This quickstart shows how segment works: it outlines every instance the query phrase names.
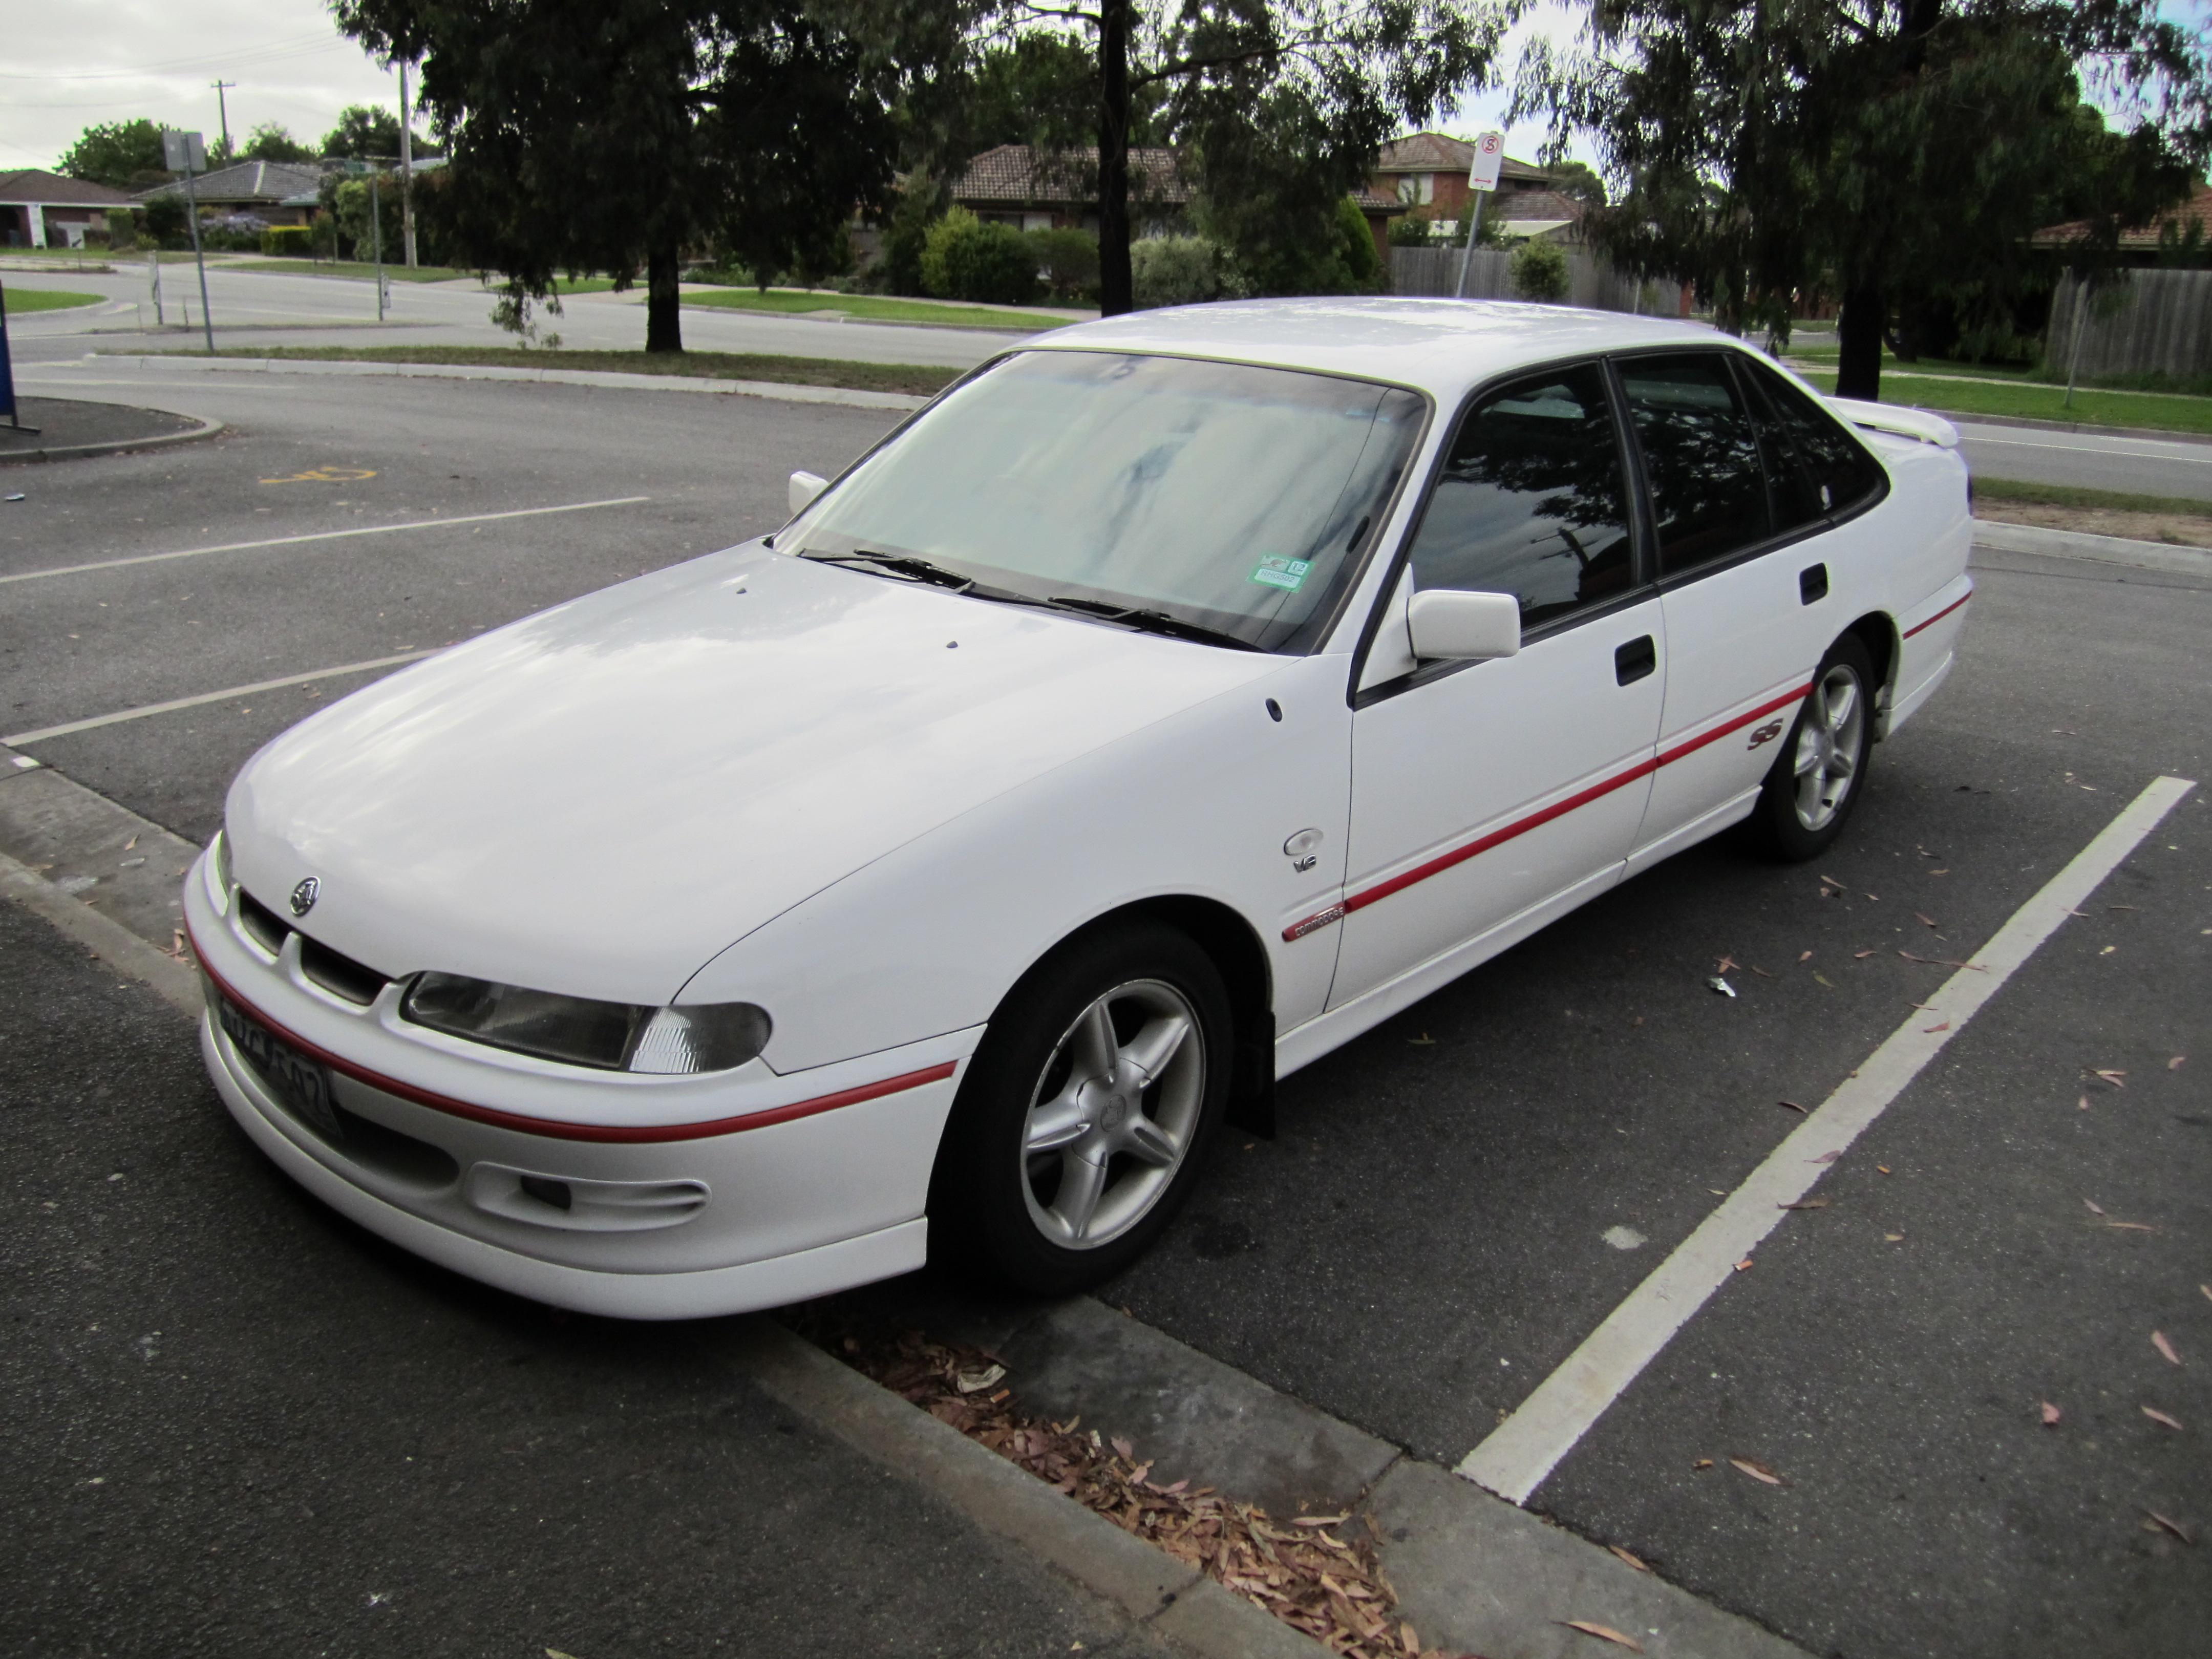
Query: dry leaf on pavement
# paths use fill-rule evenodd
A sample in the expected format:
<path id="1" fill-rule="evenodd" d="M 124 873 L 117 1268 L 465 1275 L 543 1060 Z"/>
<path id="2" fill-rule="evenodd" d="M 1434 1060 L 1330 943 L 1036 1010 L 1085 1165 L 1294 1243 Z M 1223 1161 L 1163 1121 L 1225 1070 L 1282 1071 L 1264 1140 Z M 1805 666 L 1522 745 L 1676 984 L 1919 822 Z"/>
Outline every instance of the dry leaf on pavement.
<path id="1" fill-rule="evenodd" d="M 2153 1420 L 2175 1431 L 2183 1431 L 2183 1425 L 2177 1419 L 2158 1409 L 2145 1405 L 2139 1407 L 2142 1412 Z"/>
<path id="2" fill-rule="evenodd" d="M 2167 1070 L 2178 1070 L 2182 1066 L 2187 1057 L 2184 1055 L 2175 1055 L 2167 1061 Z"/>
<path id="3" fill-rule="evenodd" d="M 1785 1098 L 1777 1101 L 1778 1105 L 1802 1115 L 1810 1115 L 1808 1109 L 1796 1102 Z"/>
<path id="4" fill-rule="evenodd" d="M 1871 949 L 1853 953 L 1855 959 L 1863 959 L 1877 954 L 1876 951 Z"/>
<path id="5" fill-rule="evenodd" d="M 2200 1284 L 2200 1291 L 2205 1296 L 2208 1300 L 2212 1300 L 2212 1285 Z"/>
<path id="6" fill-rule="evenodd" d="M 1940 926 L 1936 921 L 1922 913 L 1916 911 L 1912 913 L 1917 920 L 1932 928 Z"/>
<path id="7" fill-rule="evenodd" d="M 2042 1423 L 2047 1426 L 2058 1425 L 2062 1415 L 2060 1409 L 2053 1402 L 2043 1401 L 2040 1407 L 2040 1416 Z"/>
<path id="8" fill-rule="evenodd" d="M 1617 1545 L 1607 1545 L 1609 1551 L 1636 1571 L 1647 1573 L 1653 1571 L 1646 1563 L 1626 1549 Z"/>
<path id="9" fill-rule="evenodd" d="M 2185 1544 L 2193 1544 L 2194 1540 L 2192 1535 L 2177 1522 L 2159 1512 L 2146 1510 L 2145 1513 L 2156 1526 L 2171 1534 Z"/>
<path id="10" fill-rule="evenodd" d="M 1831 1201 L 1829 1198 L 1822 1196 L 1777 1205 L 1778 1208 L 1785 1210 L 1800 1211 L 1814 1210 L 1828 1206 Z"/>
<path id="11" fill-rule="evenodd" d="M 1559 1621 L 1566 1626 L 1641 1653 L 1644 1650 L 1641 1644 L 1632 1638 L 1601 1624 L 1583 1620 L 1576 1620 Z"/>
<path id="12" fill-rule="evenodd" d="M 2082 1200 L 2087 1207 L 2094 1214 L 2101 1217 L 2106 1213 L 2103 1207 L 2084 1196 Z"/>
<path id="13" fill-rule="evenodd" d="M 1835 1163 L 1842 1155 L 1840 1151 L 1831 1151 L 1807 1161 L 1814 1164 L 1827 1164 Z"/>
<path id="14" fill-rule="evenodd" d="M 1732 1455 L 1729 1460 L 1732 1467 L 1765 1484 L 1779 1487 L 1787 1484 L 1784 1478 L 1770 1468 L 1753 1460 Z"/>
<path id="15" fill-rule="evenodd" d="M 1814 953 L 1808 950 L 1801 953 L 1797 960 L 1801 963 L 1809 960 Z"/>
<path id="16" fill-rule="evenodd" d="M 2176 1365 L 2180 1365 L 2182 1362 L 2172 1342 L 2160 1331 L 2154 1330 L 2151 1334 L 2152 1344 L 2169 1362 Z"/>
<path id="17" fill-rule="evenodd" d="M 2092 1074 L 2118 1089 L 2124 1089 L 2125 1085 L 2124 1079 L 2127 1074 L 2124 1070 L 2100 1069 L 2093 1068 Z"/>

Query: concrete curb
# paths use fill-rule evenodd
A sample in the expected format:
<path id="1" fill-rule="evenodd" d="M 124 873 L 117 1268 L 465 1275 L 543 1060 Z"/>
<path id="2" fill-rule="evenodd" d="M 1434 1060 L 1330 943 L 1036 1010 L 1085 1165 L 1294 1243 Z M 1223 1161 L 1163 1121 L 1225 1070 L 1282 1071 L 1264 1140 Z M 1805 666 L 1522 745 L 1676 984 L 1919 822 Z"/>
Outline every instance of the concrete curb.
<path id="1" fill-rule="evenodd" d="M 174 353 L 133 355 L 93 352 L 83 360 L 107 366 L 177 368 L 202 372 L 417 378 L 511 381 L 751 397 L 797 402 L 909 411 L 924 407 L 931 399 L 917 395 L 783 383 L 632 374 L 617 371 L 510 368 L 506 367 L 241 358 L 210 359 Z"/>
<path id="2" fill-rule="evenodd" d="M 167 957 L 118 922 L 94 910 L 13 859 L 0 853 L 0 894 L 38 915 L 117 969 L 149 987 L 179 1012 L 196 1018 L 204 1005 L 193 968 Z"/>
<path id="3" fill-rule="evenodd" d="M 2203 576 L 2212 577 L 2212 550 L 1996 521 L 1977 520 L 1973 541 L 1976 549 L 2083 560 Z"/>
<path id="4" fill-rule="evenodd" d="M 879 1386 L 766 1317 L 755 1316 L 714 1346 L 719 1356 L 793 1412 L 955 1508 L 973 1522 L 1042 1558 L 1086 1589 L 1116 1605 L 1150 1630 L 1194 1654 L 1226 1659 L 1315 1659 L 1328 1650 L 1206 1577 L 1059 1492 L 1026 1471 Z"/>
<path id="5" fill-rule="evenodd" d="M 0 453 L 0 465 L 47 462 L 156 448 L 197 441 L 215 436 L 227 429 L 224 422 L 191 416 L 201 423 L 192 431 L 158 434 L 141 439 L 121 440 L 74 446 L 64 446 L 27 451 Z"/>

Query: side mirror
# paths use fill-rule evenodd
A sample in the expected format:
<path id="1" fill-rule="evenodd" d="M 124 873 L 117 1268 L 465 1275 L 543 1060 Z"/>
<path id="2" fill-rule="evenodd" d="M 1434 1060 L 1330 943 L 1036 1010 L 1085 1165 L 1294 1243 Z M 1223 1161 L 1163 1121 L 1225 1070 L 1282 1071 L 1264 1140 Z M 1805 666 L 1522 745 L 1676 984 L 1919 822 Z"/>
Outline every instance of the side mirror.
<path id="1" fill-rule="evenodd" d="M 801 511 L 817 497 L 827 486 L 827 480 L 821 477 L 805 471 L 795 471 L 788 477 L 788 509 L 794 514 Z"/>
<path id="2" fill-rule="evenodd" d="M 1482 659 L 1516 656 L 1521 642 L 1520 606 L 1516 599 L 1510 594 L 1432 589 L 1414 593 L 1408 606 L 1407 621 L 1413 652 L 1420 659 Z"/>

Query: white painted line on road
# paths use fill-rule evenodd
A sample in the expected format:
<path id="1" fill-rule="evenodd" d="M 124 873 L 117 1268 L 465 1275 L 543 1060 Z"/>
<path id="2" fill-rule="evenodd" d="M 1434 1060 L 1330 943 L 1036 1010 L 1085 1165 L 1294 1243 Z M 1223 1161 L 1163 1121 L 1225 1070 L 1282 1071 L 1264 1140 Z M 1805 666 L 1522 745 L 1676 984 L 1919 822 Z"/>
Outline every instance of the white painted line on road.
<path id="1" fill-rule="evenodd" d="M 437 653 L 435 647 L 267 680 L 0 738 L 0 746 L 15 747 L 182 709 L 323 679 L 411 663 Z"/>
<path id="2" fill-rule="evenodd" d="M 1942 1015 L 1932 1025 L 1925 1012 L 1910 1018 L 1788 1137 L 1506 1419 L 1457 1465 L 1457 1473 L 1518 1504 L 1528 1498 L 1672 1338 L 1735 1273 L 1736 1267 L 1832 1166 L 1815 1159 L 1847 1150 L 2033 953 L 2139 844 L 2195 783 L 2162 775 L 2149 785 L 1928 1000 Z"/>
<path id="3" fill-rule="evenodd" d="M 1962 437 L 1962 441 L 1978 446 L 2024 447 L 2045 451 L 2057 450 L 2105 457 L 2153 459 L 2212 465 L 2212 457 L 2188 454 L 2179 445 L 2172 451 L 2122 450 L 2087 445 L 2037 441 L 2030 440 L 1996 439 L 1974 435 Z"/>
<path id="4" fill-rule="evenodd" d="M 70 566 L 0 575 L 0 584 L 101 571 L 222 552 L 495 521 L 636 504 L 650 500 L 650 496 L 636 496 L 509 511 L 314 532 L 126 557 Z"/>

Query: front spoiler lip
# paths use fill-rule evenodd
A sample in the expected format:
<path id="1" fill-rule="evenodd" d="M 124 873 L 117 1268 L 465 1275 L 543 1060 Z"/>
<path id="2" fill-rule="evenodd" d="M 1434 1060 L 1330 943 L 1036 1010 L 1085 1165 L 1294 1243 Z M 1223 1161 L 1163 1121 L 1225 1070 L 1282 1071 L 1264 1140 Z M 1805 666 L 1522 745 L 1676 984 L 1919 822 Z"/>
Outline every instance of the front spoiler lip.
<path id="1" fill-rule="evenodd" d="M 297 1035 L 268 1016 L 210 966 L 196 937 L 191 937 L 192 950 L 203 974 L 218 992 L 272 1034 L 320 1063 L 365 1085 L 430 1109 L 501 1128 L 554 1139 L 602 1143 L 646 1144 L 699 1139 L 763 1127 L 817 1115 L 951 1078 L 958 1067 L 950 1061 L 810 1099 L 733 1117 L 701 1122 L 637 1126 L 615 1126 L 558 1121 L 501 1111 L 423 1090 L 368 1069 Z"/>

